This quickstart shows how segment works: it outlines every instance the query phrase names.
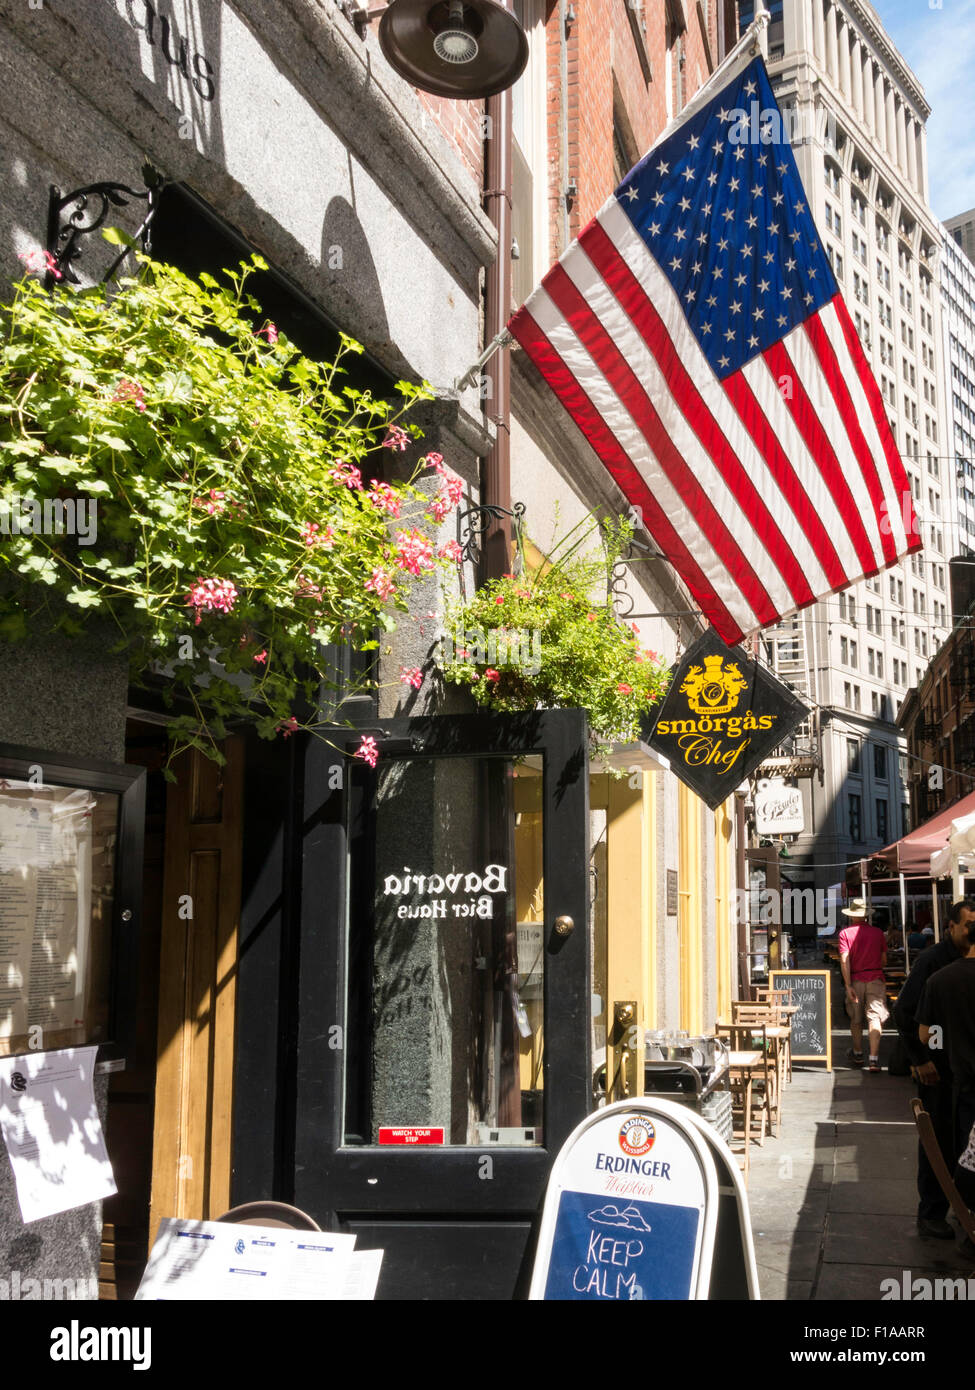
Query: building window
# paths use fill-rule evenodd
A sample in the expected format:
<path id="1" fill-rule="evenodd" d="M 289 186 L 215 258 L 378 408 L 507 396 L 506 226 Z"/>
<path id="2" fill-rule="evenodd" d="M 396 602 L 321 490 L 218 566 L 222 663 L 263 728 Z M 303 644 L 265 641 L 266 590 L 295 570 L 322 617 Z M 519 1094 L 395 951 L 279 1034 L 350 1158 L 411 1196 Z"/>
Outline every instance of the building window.
<path id="1" fill-rule="evenodd" d="M 888 837 L 888 804 L 886 798 L 877 798 L 875 802 L 877 834 L 881 841 L 886 844 Z"/>
<path id="2" fill-rule="evenodd" d="M 853 738 L 847 738 L 847 769 L 849 773 L 859 775 L 861 771 L 861 744 L 859 739 Z"/>
<path id="3" fill-rule="evenodd" d="M 848 814 L 849 832 L 851 840 L 858 842 L 862 840 L 861 806 L 861 798 L 859 794 L 850 793 L 847 798 L 848 802 Z"/>
<path id="4" fill-rule="evenodd" d="M 537 282 L 543 265 L 549 258 L 548 235 L 548 190 L 544 29 L 540 9 L 535 0 L 515 0 L 514 12 L 529 38 L 529 60 L 524 72 L 512 89 L 512 234 L 518 246 L 518 258 L 512 262 L 512 303 L 521 304 Z M 614 121 L 614 156 L 618 157 L 617 144 L 622 139 Z M 617 183 L 632 165 L 627 164 Z M 624 162 L 632 150 L 626 150 Z"/>
<path id="5" fill-rule="evenodd" d="M 880 780 L 886 780 L 887 776 L 888 754 L 887 745 L 880 743 L 874 743 L 873 747 L 874 751 L 874 778 Z"/>

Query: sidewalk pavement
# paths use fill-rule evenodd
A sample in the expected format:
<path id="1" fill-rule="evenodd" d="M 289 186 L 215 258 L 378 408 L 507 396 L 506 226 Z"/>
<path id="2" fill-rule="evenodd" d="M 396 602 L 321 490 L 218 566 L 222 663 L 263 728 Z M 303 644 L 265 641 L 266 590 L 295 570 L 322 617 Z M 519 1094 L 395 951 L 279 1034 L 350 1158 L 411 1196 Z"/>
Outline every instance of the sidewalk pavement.
<path id="1" fill-rule="evenodd" d="M 880 1055 L 884 1070 L 879 1076 L 850 1066 L 845 1059 L 851 1036 L 835 1016 L 832 1037 L 834 1071 L 827 1073 L 823 1064 L 795 1066 L 792 1083 L 785 1085 L 779 1138 L 767 1137 L 763 1147 L 752 1144 L 748 1189 L 762 1299 L 817 1300 L 880 1300 L 882 1280 L 893 1277 L 901 1284 L 904 1270 L 913 1278 L 960 1278 L 975 1276 L 975 1258 L 961 1254 L 961 1234 L 955 1242 L 919 1237 L 916 1230 L 916 1167 L 917 1135 L 909 1103 L 916 1093 L 912 1079 L 890 1076 L 885 1067 L 895 1033 L 885 1032 Z"/>

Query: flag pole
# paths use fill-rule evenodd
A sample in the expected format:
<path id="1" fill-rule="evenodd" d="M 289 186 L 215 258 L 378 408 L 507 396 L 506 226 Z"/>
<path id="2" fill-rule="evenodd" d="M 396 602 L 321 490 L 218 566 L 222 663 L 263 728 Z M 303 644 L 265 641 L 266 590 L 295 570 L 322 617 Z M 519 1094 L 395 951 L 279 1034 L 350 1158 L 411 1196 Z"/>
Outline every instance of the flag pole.
<path id="1" fill-rule="evenodd" d="M 474 385 L 478 375 L 484 366 L 496 352 L 508 346 L 514 341 L 513 336 L 507 329 L 503 329 L 491 340 L 475 363 L 460 377 L 455 380 L 453 388 L 454 392 L 458 393 L 470 386 Z"/>
<path id="2" fill-rule="evenodd" d="M 651 148 L 655 147 L 671 134 L 674 128 L 688 119 L 702 105 L 711 99 L 714 87 L 727 77 L 729 70 L 744 58 L 751 59 L 757 52 L 767 52 L 766 32 L 771 16 L 762 1 L 758 0 L 758 6 L 752 23 L 734 47 L 726 56 L 691 100 L 674 119 L 670 121 Z M 453 383 L 453 392 L 459 393 L 475 384 L 478 375 L 494 354 L 514 342 L 510 332 L 505 328 L 489 342 L 479 358 Z"/>
<path id="3" fill-rule="evenodd" d="M 763 0 L 758 0 L 758 5 L 753 22 L 694 96 L 668 124 L 651 147 L 652 151 L 714 96 L 716 87 L 727 81 L 732 71 L 739 65 L 743 66 L 760 52 L 767 57 L 767 28 L 770 22 L 770 12 L 764 7 Z"/>

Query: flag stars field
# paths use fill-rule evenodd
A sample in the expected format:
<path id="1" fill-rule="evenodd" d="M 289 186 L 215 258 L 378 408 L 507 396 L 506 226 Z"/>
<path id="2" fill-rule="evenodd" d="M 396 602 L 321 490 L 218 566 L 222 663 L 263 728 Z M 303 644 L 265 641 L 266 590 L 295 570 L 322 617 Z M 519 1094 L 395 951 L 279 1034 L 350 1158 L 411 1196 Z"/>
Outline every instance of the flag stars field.
<path id="1" fill-rule="evenodd" d="M 509 330 L 569 411 L 630 503 L 641 507 L 647 531 L 687 584 L 701 610 L 728 644 L 888 565 L 921 545 L 915 521 L 904 501 L 911 493 L 880 395 L 813 223 L 796 166 L 762 60 L 742 52 L 715 97 L 693 101 L 650 153 L 640 161 L 509 323 Z"/>

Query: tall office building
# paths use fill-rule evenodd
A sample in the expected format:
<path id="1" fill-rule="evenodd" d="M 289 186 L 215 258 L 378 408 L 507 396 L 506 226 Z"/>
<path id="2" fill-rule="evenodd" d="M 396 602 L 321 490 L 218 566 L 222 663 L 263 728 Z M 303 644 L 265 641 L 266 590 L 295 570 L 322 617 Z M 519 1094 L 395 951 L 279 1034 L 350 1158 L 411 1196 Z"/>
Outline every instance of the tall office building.
<path id="1" fill-rule="evenodd" d="M 769 70 L 823 242 L 881 389 L 921 521 L 924 551 L 762 634 L 765 651 L 775 667 L 813 702 L 812 745 L 820 747 L 821 768 L 803 780 L 806 827 L 782 868 L 797 886 L 824 888 L 843 879 L 845 866 L 900 836 L 907 826 L 906 749 L 894 722 L 898 708 L 948 631 L 948 518 L 953 480 L 947 476 L 941 333 L 937 261 L 943 235 L 929 207 L 925 123 L 930 110 L 919 83 L 865 0 L 769 0 Z M 753 18 L 754 0 L 739 0 L 740 26 Z M 802 745 L 779 772 L 803 770 Z"/>
<path id="2" fill-rule="evenodd" d="M 944 462 L 953 486 L 954 498 L 952 521 L 949 531 L 951 556 L 975 556 L 975 265 L 965 244 L 951 229 L 966 220 L 972 224 L 973 236 L 968 238 L 968 245 L 975 251 L 975 214 L 969 213 L 949 220 L 944 226 L 945 238 L 940 264 L 940 276 L 947 426 Z"/>
<path id="3" fill-rule="evenodd" d="M 962 249 L 969 260 L 975 262 L 975 208 L 945 220 L 945 229 L 950 236 Z"/>

